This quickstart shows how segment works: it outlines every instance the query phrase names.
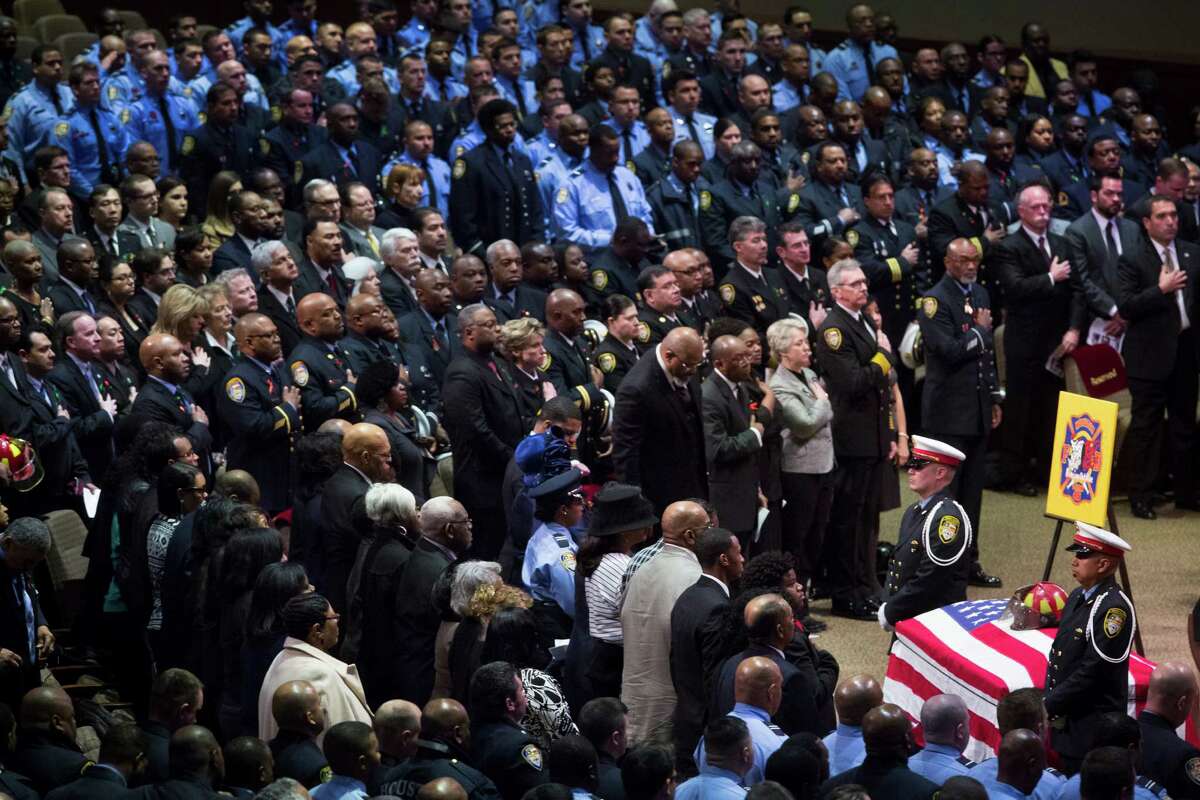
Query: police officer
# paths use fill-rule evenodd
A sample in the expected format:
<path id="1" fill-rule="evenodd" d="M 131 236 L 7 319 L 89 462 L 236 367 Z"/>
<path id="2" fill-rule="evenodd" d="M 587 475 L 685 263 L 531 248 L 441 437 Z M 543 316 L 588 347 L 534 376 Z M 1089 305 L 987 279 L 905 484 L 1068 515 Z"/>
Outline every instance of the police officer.
<path id="1" fill-rule="evenodd" d="M 730 226 L 735 219 L 745 216 L 755 217 L 765 223 L 769 248 L 768 261 L 778 244 L 776 228 L 796 212 L 800 204 L 800 196 L 787 190 L 781 191 L 777 189 L 772 179 L 761 174 L 761 149 L 751 142 L 741 142 L 732 148 L 727 177 L 715 182 L 710 191 L 700 191 L 700 225 L 705 248 L 716 267 L 727 267 L 736 259 L 729 236 Z"/>
<path id="2" fill-rule="evenodd" d="M 595 362 L 604 376 L 604 384 L 608 391 L 615 395 L 622 379 L 637 362 L 641 353 L 635 343 L 638 330 L 638 311 L 633 301 L 622 295 L 610 295 L 605 301 L 602 314 L 608 326 L 608 332 L 595 351 Z"/>
<path id="3" fill-rule="evenodd" d="M 713 130 L 718 118 L 698 110 L 701 96 L 699 80 L 695 73 L 686 69 L 673 69 L 665 74 L 662 83 L 662 92 L 669 104 L 672 117 L 675 141 L 689 140 L 695 142 L 702 148 L 705 160 L 712 158 L 715 153 L 715 146 Z"/>
<path id="4" fill-rule="evenodd" d="M 494 781 L 504 800 L 518 800 L 531 788 L 549 782 L 548 769 L 544 762 L 544 754 L 531 736 L 518 726 L 527 708 L 525 688 L 515 668 L 507 662 L 493 662 L 480 667 L 471 679 L 469 695 L 472 712 L 472 763 Z"/>
<path id="5" fill-rule="evenodd" d="M 1132 649 L 1137 623 L 1132 602 L 1119 586 L 1114 577 L 1124 556 L 1132 547 L 1111 532 L 1077 521 L 1073 542 L 1066 549 L 1075 553 L 1071 566 L 1072 576 L 1081 584 L 1069 596 L 1050 650 L 1045 681 L 1045 704 L 1051 727 L 1051 744 L 1060 756 L 1063 771 L 1068 774 L 1077 773 L 1090 745 L 1091 734 L 1096 717 L 1106 712 L 1125 712 L 1128 698 L 1129 655 Z"/>
<path id="6" fill-rule="evenodd" d="M 582 497 L 576 492 L 581 480 L 580 470 L 573 467 L 551 476 L 526 473 L 526 481 L 541 478 L 541 482 L 525 492 L 534 503 L 534 523 L 536 527 L 525 547 L 522 568 L 522 583 L 533 599 L 533 613 L 541 641 L 549 646 L 556 640 L 569 638 L 576 612 L 575 602 L 576 554 L 578 547 L 570 531 L 581 523 L 584 505 Z M 522 457 L 529 448 L 549 450 L 553 447 L 560 448 L 563 462 L 567 463 L 569 450 L 564 441 L 551 434 L 530 437 L 519 446 L 515 457 L 522 466 L 535 462 L 541 469 L 549 459 L 541 457 L 527 461 Z"/>
<path id="7" fill-rule="evenodd" d="M 121 125 L 116 115 L 99 107 L 100 88 L 99 69 L 91 62 L 82 62 L 71 67 L 69 81 L 76 103 L 75 111 L 55 126 L 55 140 L 68 154 L 71 167 L 71 193 L 78 198 L 89 198 L 94 184 L 105 183 L 115 186 L 120 182 L 119 165 L 123 163 L 128 142 L 125 126 Z"/>
<path id="8" fill-rule="evenodd" d="M 63 71 L 63 56 L 57 48 L 49 45 L 43 45 L 33 49 L 31 56 L 34 80 L 10 98 L 5 109 L 7 121 L 8 143 L 7 153 L 30 174 L 32 170 L 33 153 L 40 147 L 49 143 L 59 120 L 73 111 L 74 102 L 70 90 L 61 83 Z"/>
<path id="9" fill-rule="evenodd" d="M 283 683 L 275 691 L 271 699 L 271 714 L 279 729 L 277 735 L 268 742 L 275 761 L 275 773 L 277 777 L 290 777 L 305 786 L 316 786 L 332 779 L 332 771 L 316 739 L 324 728 L 324 716 L 320 694 L 308 681 L 298 680 Z"/>
<path id="10" fill-rule="evenodd" d="M 701 192 L 708 191 L 711 195 L 711 186 L 700 175 L 704 159 L 700 145 L 687 139 L 675 142 L 669 171 L 665 177 L 650 187 L 646 193 L 646 199 L 651 209 L 655 230 L 659 231 L 671 251 L 701 246 L 699 218 Z"/>
<path id="11" fill-rule="evenodd" d="M 470 739 L 470 720 L 464 707 L 452 698 L 433 699 L 422 708 L 420 737 L 416 741 L 416 751 L 411 757 L 388 770 L 379 781 L 379 794 L 415 797 L 421 786 L 439 778 L 448 777 L 458 782 L 470 800 L 488 800 L 497 796 L 498 792 L 491 780 L 466 762 L 468 755 L 464 750 Z"/>
<path id="12" fill-rule="evenodd" d="M 662 341 L 670 331 L 685 324 L 684 320 L 679 316 L 679 310 L 682 302 L 677 279 L 671 270 L 661 266 L 652 265 L 641 272 L 637 281 L 642 301 L 638 316 L 639 321 L 636 339 L 643 352 Z"/>
<path id="13" fill-rule="evenodd" d="M 219 81 L 207 93 L 207 117 L 203 125 L 184 137 L 180 150 L 180 172 L 188 187 L 189 201 L 196 203 L 197 208 L 206 207 L 209 184 L 213 175 L 220 171 L 229 170 L 247 176 L 260 153 L 255 136 L 244 126 L 237 121 L 239 104 L 237 91 L 229 85 Z"/>
<path id="14" fill-rule="evenodd" d="M 980 257 L 977 247 L 967 239 L 953 239 L 945 253 L 945 274 L 921 300 L 918 322 L 925 345 L 926 372 L 921 407 L 925 432 L 965 452 L 965 464 L 957 471 L 950 491 L 966 512 L 972 527 L 970 582 L 996 588 L 1001 579 L 987 574 L 979 564 L 978 542 L 987 445 L 991 430 L 1000 424 L 1002 399 L 996 371 L 992 312 L 987 290 L 976 282 Z M 946 406 L 955 409 L 953 414 L 943 413 Z"/>
<path id="15" fill-rule="evenodd" d="M 455 242 L 467 253 L 482 255 L 489 244 L 502 238 L 522 242 L 544 238 L 545 219 L 531 161 L 527 155 L 515 148 L 516 128 L 515 108 L 508 101 L 496 99 L 486 103 L 479 111 L 478 121 L 487 138 L 485 143 L 456 159 L 453 166 L 450 196 L 450 216 Z"/>
<path id="16" fill-rule="evenodd" d="M 121 122 L 129 124 L 130 142 L 144 141 L 152 145 L 160 158 L 160 177 L 178 174 L 186 136 L 201 124 L 195 105 L 192 100 L 169 91 L 170 68 L 165 54 L 156 51 L 147 55 L 144 73 L 146 90 L 142 97 L 120 113 Z M 192 203 L 196 202 L 195 195 L 188 194 Z"/>
<path id="17" fill-rule="evenodd" d="M 588 150 L 589 124 L 583 116 L 571 113 L 560 121 L 556 148 L 537 163 L 535 174 L 545 216 L 547 232 L 557 234 L 557 227 L 554 217 L 554 207 L 559 190 L 569 181 L 570 174 L 583 165 Z"/>
<path id="18" fill-rule="evenodd" d="M 845 147 L 837 142 L 824 141 L 810 150 L 810 166 L 813 172 L 813 180 L 800 191 L 797 216 L 804 224 L 813 247 L 819 251 L 828 237 L 841 235 L 848 227 L 856 223 L 862 216 L 862 196 L 860 188 L 846 180 L 848 168 Z"/>
<path id="19" fill-rule="evenodd" d="M 302 424 L 300 389 L 292 384 L 284 369 L 272 365 L 282 357 L 279 334 L 274 323 L 264 315 L 254 312 L 241 316 L 233 331 L 243 357 L 226 375 L 224 392 L 220 399 L 221 416 L 227 421 L 232 434 L 227 450 L 228 469 L 244 469 L 258 478 L 262 495 L 262 506 L 272 515 L 290 506 L 293 434 L 299 432 Z"/>
<path id="20" fill-rule="evenodd" d="M 647 256 L 654 241 L 647 225 L 641 219 L 629 216 L 618 222 L 612 232 L 610 244 L 600 250 L 591 263 L 589 281 L 593 289 L 604 295 L 620 294 L 634 300 L 638 298 L 637 279 L 643 269 L 648 266 Z"/>
<path id="21" fill-rule="evenodd" d="M 966 599 L 966 574 L 970 561 L 968 552 L 972 538 L 970 519 L 948 490 L 965 456 L 960 450 L 934 439 L 914 435 L 907 469 L 909 486 L 920 499 L 906 510 L 901 520 L 899 538 L 889 567 L 884 600 L 877 613 L 880 626 L 889 631 L 900 621 L 943 606 Z"/>
<path id="22" fill-rule="evenodd" d="M 300 389 L 302 403 L 305 409 L 305 430 L 312 433 L 326 420 L 338 418 L 357 423 L 359 418 L 355 388 L 355 377 L 349 368 L 349 359 L 338 345 L 343 333 L 342 317 L 335 300 L 324 292 L 314 292 L 303 297 L 296 305 L 296 317 L 304 336 L 289 355 L 289 368 L 293 384 Z"/>
<path id="23" fill-rule="evenodd" d="M 327 138 L 325 129 L 314 124 L 313 98 L 311 93 L 302 89 L 291 89 L 282 95 L 279 106 L 280 112 L 279 124 L 267 132 L 259 141 L 265 165 L 277 173 L 286 186 L 292 187 L 291 195 L 295 196 L 296 188 L 303 177 L 303 158 Z"/>
<path id="24" fill-rule="evenodd" d="M 718 290 L 727 315 L 753 325 L 761 338 L 765 339 L 767 328 L 773 323 L 789 315 L 789 297 L 782 279 L 776 270 L 767 267 L 769 245 L 767 224 L 754 216 L 739 216 L 729 225 L 728 239 L 731 243 L 735 259 Z M 763 348 L 765 360 L 767 348 Z"/>
<path id="25" fill-rule="evenodd" d="M 652 215 L 641 183 L 626 167 L 619 165 L 621 149 L 620 140 L 615 130 L 607 125 L 601 124 L 593 127 L 589 135 L 589 154 L 583 165 L 571 173 L 569 181 L 558 190 L 553 212 L 561 237 L 579 246 L 590 253 L 608 245 L 616 227 L 629 216 L 642 220 L 653 234 Z"/>

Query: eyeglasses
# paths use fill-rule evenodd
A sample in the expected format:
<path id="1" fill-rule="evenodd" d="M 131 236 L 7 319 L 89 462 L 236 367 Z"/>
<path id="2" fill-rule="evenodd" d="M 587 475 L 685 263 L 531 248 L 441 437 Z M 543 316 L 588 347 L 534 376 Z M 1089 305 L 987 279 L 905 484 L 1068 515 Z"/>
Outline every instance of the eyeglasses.
<path id="1" fill-rule="evenodd" d="M 854 281 L 837 284 L 837 286 L 849 288 L 865 288 L 868 284 L 867 280 L 864 278 Z"/>
<path id="2" fill-rule="evenodd" d="M 248 334 L 246 338 L 250 339 L 262 338 L 275 339 L 280 339 L 280 334 L 276 330 L 269 333 L 264 333 Z"/>
<path id="3" fill-rule="evenodd" d="M 935 462 L 923 460 L 923 459 L 910 458 L 910 460 L 906 463 L 904 467 L 906 470 L 919 471 Z"/>
<path id="4" fill-rule="evenodd" d="M 336 614 L 328 615 L 324 617 L 325 621 L 335 621 L 340 620 L 340 615 L 335 613 Z"/>

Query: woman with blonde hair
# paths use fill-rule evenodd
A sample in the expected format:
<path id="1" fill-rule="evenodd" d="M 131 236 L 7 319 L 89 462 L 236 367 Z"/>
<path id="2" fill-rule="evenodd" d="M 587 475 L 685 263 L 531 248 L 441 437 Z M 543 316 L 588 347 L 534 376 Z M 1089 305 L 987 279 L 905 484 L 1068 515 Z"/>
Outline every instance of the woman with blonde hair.
<path id="1" fill-rule="evenodd" d="M 398 227 L 418 231 L 419 225 L 413 213 L 421 204 L 427 174 L 421 168 L 411 164 L 401 163 L 394 166 L 387 176 L 384 183 L 384 194 L 388 201 L 386 206 L 377 216 L 376 225 L 387 230 Z"/>
<path id="2" fill-rule="evenodd" d="M 194 396 L 200 396 L 208 389 L 211 360 L 206 350 L 198 342 L 200 333 L 204 328 L 208 305 L 196 288 L 182 284 L 176 284 L 165 291 L 159 306 L 157 319 L 151 329 L 151 334 L 167 334 L 175 337 L 190 350 L 192 368 L 184 385 Z"/>
<path id="3" fill-rule="evenodd" d="M 498 345 L 511 379 L 518 389 L 518 397 L 524 429 L 530 429 L 544 402 L 555 395 L 553 385 L 547 380 L 541 370 L 547 366 L 547 355 L 543 345 L 546 330 L 541 322 L 530 316 L 507 321 L 501 328 Z"/>
<path id="4" fill-rule="evenodd" d="M 211 181 L 207 201 L 206 217 L 201 227 L 210 240 L 214 251 L 235 234 L 235 228 L 230 216 L 228 206 L 229 197 L 234 193 L 242 190 L 242 183 L 239 175 L 234 171 L 224 170 L 215 174 Z"/>
<path id="5" fill-rule="evenodd" d="M 433 589 L 435 609 L 442 613 L 442 621 L 435 640 L 435 681 L 431 698 L 451 697 L 452 679 L 450 661 L 450 648 L 456 631 L 463 618 L 468 616 L 470 603 L 479 589 L 485 586 L 496 588 L 502 585 L 501 566 L 496 562 L 474 560 L 457 563 L 445 571 Z"/>
<path id="6" fill-rule="evenodd" d="M 481 657 L 491 619 L 497 613 L 508 608 L 529 609 L 533 604 L 532 597 L 522 590 L 506 583 L 482 583 L 467 602 L 461 615 L 462 619 L 452 636 L 448 656 L 451 678 L 450 696 L 462 703 L 467 703 L 470 678 L 481 664 Z"/>

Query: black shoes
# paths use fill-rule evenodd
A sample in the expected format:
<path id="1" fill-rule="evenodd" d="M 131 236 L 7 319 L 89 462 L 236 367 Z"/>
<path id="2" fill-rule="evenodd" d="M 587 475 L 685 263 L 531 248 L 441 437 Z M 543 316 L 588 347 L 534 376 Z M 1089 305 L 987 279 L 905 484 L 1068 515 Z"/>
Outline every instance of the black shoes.
<path id="1" fill-rule="evenodd" d="M 1143 500 L 1130 500 L 1131 512 L 1135 518 L 1149 520 L 1154 520 L 1158 517 L 1150 502 Z"/>
<path id="2" fill-rule="evenodd" d="M 1000 577 L 987 574 L 980 565 L 976 565 L 969 574 L 968 579 L 969 585 L 987 588 L 1002 588 L 1002 581 Z"/>
<path id="3" fill-rule="evenodd" d="M 835 616 L 864 621 L 873 621 L 877 619 L 876 613 L 872 611 L 864 604 L 854 601 L 848 603 L 840 604 L 835 602 L 832 609 L 832 614 Z"/>

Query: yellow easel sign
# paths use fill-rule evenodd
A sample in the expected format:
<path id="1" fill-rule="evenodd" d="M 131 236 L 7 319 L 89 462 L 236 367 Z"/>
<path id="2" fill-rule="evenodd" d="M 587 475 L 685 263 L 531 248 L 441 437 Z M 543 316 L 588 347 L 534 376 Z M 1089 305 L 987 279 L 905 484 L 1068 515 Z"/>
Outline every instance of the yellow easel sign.
<path id="1" fill-rule="evenodd" d="M 1070 522 L 1078 520 L 1101 527 L 1106 527 L 1109 494 L 1117 424 L 1118 407 L 1116 403 L 1063 391 L 1059 395 L 1055 432 L 1050 460 L 1050 464 L 1045 515 Z"/>

